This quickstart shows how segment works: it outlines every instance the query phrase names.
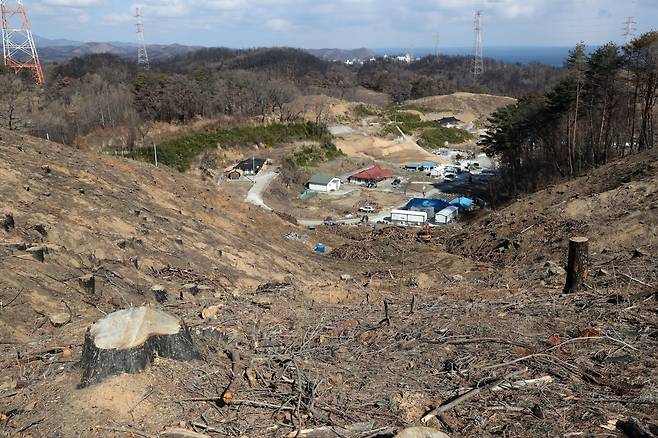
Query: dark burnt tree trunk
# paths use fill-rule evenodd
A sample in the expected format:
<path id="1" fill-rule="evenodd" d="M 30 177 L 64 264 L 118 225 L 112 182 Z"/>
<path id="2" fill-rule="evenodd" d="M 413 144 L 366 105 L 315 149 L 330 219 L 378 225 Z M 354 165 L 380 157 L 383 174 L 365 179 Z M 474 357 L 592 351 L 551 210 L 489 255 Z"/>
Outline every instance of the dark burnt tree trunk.
<path id="1" fill-rule="evenodd" d="M 566 283 L 563 292 L 568 293 L 577 292 L 584 288 L 585 283 L 588 277 L 589 269 L 589 242 L 587 238 L 583 237 L 572 237 L 569 242 L 569 247 Z"/>

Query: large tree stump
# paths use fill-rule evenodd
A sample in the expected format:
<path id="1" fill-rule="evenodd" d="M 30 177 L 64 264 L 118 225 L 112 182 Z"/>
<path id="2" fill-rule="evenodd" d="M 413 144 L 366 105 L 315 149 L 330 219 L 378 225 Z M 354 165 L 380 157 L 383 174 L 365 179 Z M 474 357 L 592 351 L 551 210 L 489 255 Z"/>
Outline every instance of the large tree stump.
<path id="1" fill-rule="evenodd" d="M 569 242 L 569 247 L 566 283 L 563 292 L 566 293 L 577 292 L 583 288 L 588 277 L 589 261 L 589 240 L 585 237 L 572 237 Z"/>
<path id="2" fill-rule="evenodd" d="M 176 317 L 148 306 L 121 310 L 110 314 L 95 323 L 87 330 L 80 365 L 84 369 L 80 388 L 102 381 L 106 377 L 122 373 L 136 373 L 142 371 L 157 356 L 180 360 L 191 360 L 199 357 L 193 346 L 188 327 Z"/>

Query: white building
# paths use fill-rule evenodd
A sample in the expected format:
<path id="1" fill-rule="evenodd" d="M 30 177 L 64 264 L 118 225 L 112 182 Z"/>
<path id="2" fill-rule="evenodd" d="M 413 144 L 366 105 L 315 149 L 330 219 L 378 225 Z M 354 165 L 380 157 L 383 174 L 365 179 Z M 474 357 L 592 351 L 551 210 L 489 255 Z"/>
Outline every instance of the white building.
<path id="1" fill-rule="evenodd" d="M 435 218 L 435 222 L 438 224 L 447 224 L 457 219 L 459 210 L 457 206 L 451 205 L 436 213 Z"/>
<path id="2" fill-rule="evenodd" d="M 427 213 L 423 211 L 401 210 L 392 210 L 391 215 L 391 222 L 398 225 L 422 225 L 426 223 L 428 218 Z"/>
<path id="3" fill-rule="evenodd" d="M 327 193 L 333 191 L 338 191 L 341 186 L 341 180 L 336 177 L 331 177 L 319 175 L 314 175 L 309 179 L 308 184 L 308 188 L 313 191 L 323 192 Z"/>

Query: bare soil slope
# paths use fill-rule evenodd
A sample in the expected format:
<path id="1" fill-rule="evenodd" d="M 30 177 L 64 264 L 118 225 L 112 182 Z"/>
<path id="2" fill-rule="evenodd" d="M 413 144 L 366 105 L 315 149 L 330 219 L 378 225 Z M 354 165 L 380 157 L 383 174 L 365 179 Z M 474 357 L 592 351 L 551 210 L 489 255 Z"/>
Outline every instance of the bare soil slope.
<path id="1" fill-rule="evenodd" d="M 360 423 L 365 436 L 390 437 L 404 426 L 420 424 L 420 418 L 433 408 L 455 399 L 455 404 L 428 424 L 457 436 L 585 436 L 616 435 L 616 420 L 634 417 L 651 427 L 657 416 L 658 326 L 656 322 L 656 252 L 632 254 L 629 239 L 610 252 L 593 254 L 592 264 L 607 268 L 607 275 L 592 275 L 587 289 L 576 294 L 562 295 L 559 249 L 547 251 L 554 265 L 516 263 L 503 266 L 473 253 L 482 262 L 447 253 L 441 238 L 425 244 L 416 241 L 414 231 L 390 227 L 321 227 L 315 232 L 288 224 L 277 216 L 243 204 L 208 184 L 163 168 L 89 154 L 0 131 L 0 213 L 13 215 L 15 226 L 0 230 L 0 431 L 3 436 L 154 437 L 173 424 L 214 437 L 284 437 L 300 429 Z M 82 373 L 78 366 L 85 329 L 105 313 L 146 303 L 186 320 L 202 359 L 182 363 L 158 357 L 143 373 L 117 376 L 78 390 Z M 654 163 L 640 173 L 625 172 L 629 179 L 608 189 L 650 181 L 656 176 Z M 557 227 L 550 235 L 562 241 L 579 228 Z M 160 283 L 168 293 L 167 300 L 158 304 L 151 286 Z M 475 241 L 498 225 L 484 223 L 470 235 Z M 315 242 L 325 242 L 330 250 L 324 257 L 312 252 Z M 540 255 L 544 241 L 527 242 L 528 253 Z M 639 169 L 651 154 L 618 166 Z M 506 209 L 525 212 L 533 205 L 526 200 Z M 637 198 L 635 207 L 655 205 L 655 198 Z M 37 260 L 27 246 L 45 250 L 43 262 Z M 467 224 L 444 228 L 445 233 L 456 233 Z M 589 221 L 599 224 L 601 212 L 595 209 Z M 200 289 L 195 296 L 186 284 L 193 283 Z M 95 277 L 94 291 L 83 278 Z M 635 219 L 629 218 L 618 226 L 632 226 Z M 588 230 L 595 241 L 597 229 Z"/>
<path id="2" fill-rule="evenodd" d="M 658 150 L 654 149 L 641 154 L 620 160 L 595 170 L 586 176 L 542 190 L 480 219 L 465 232 L 450 241 L 453 249 L 465 255 L 500 264 L 546 260 L 562 255 L 569 236 L 577 234 L 590 236 L 592 252 L 598 253 L 640 250 L 655 254 L 658 250 Z"/>
<path id="3" fill-rule="evenodd" d="M 508 97 L 483 94 L 478 94 L 461 92 L 440 96 L 432 96 L 406 102 L 407 103 L 437 113 L 438 116 L 446 116 L 453 115 L 466 123 L 470 123 L 477 120 L 484 121 L 498 108 L 515 103 L 516 99 Z"/>

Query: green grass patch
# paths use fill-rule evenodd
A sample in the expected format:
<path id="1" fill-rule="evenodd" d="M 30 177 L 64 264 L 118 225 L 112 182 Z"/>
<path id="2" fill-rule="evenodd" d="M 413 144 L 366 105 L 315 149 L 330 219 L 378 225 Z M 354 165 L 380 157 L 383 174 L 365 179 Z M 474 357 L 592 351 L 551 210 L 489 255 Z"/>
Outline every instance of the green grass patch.
<path id="1" fill-rule="evenodd" d="M 326 128 L 310 122 L 305 123 L 285 124 L 274 123 L 262 126 L 246 126 L 227 129 L 219 129 L 202 132 L 193 133 L 165 141 L 157 145 L 159 163 L 174 167 L 182 172 L 188 170 L 193 160 L 205 150 L 219 146 L 224 147 L 235 147 L 262 144 L 271 147 L 301 140 L 324 141 L 332 137 Z M 137 150 L 134 158 L 154 162 L 154 153 L 152 147 L 144 147 Z"/>
<path id="2" fill-rule="evenodd" d="M 361 118 L 372 116 L 377 116 L 382 115 L 378 109 L 368 105 L 363 104 L 359 104 L 353 108 L 353 116 Z"/>
<path id="3" fill-rule="evenodd" d="M 444 147 L 445 142 L 452 144 L 456 144 L 465 142 L 474 138 L 472 134 L 462 129 L 456 128 L 434 127 L 429 129 L 425 129 L 421 134 L 418 140 L 418 144 L 425 149 L 434 149 Z"/>
<path id="4" fill-rule="evenodd" d="M 421 120 L 419 115 L 402 111 L 398 111 L 388 116 L 391 122 L 384 127 L 383 132 L 384 135 L 391 134 L 398 134 L 396 127 L 397 124 L 404 133 L 409 135 L 420 129 L 429 128 L 436 126 L 434 122 Z"/>
<path id="5" fill-rule="evenodd" d="M 292 154 L 286 158 L 286 164 L 291 168 L 295 170 L 305 168 L 314 167 L 324 162 L 339 158 L 345 155 L 339 150 L 330 138 L 325 138 L 320 146 L 306 146 L 300 150 Z"/>

